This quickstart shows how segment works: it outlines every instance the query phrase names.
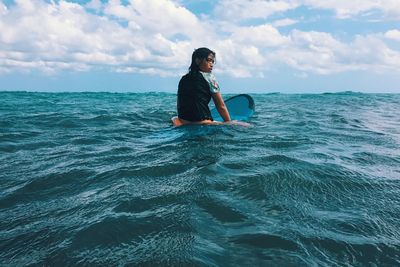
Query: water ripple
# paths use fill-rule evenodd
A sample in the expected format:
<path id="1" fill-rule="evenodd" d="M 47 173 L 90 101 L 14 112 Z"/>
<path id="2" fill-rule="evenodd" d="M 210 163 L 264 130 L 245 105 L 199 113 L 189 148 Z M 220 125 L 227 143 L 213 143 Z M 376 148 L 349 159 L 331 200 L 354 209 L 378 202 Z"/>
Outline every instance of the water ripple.
<path id="1" fill-rule="evenodd" d="M 307 95 L 266 94 L 254 96 L 257 108 L 251 127 L 219 126 L 201 126 L 173 128 L 169 120 L 175 113 L 176 95 L 161 93 L 137 94 L 87 93 L 56 93 L 0 92 L 0 260 L 4 266 L 44 265 L 49 266 L 138 266 L 280 266 L 400 266 L 400 178 L 400 116 L 399 95 L 373 95 L 350 93 Z"/>

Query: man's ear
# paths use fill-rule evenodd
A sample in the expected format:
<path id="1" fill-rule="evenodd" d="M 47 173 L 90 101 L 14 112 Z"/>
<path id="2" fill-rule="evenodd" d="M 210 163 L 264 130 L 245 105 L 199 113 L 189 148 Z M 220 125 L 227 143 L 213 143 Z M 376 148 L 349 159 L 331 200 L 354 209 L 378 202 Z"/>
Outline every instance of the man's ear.
<path id="1" fill-rule="evenodd" d="M 199 58 L 195 58 L 195 61 L 196 65 L 199 65 L 201 61 Z"/>

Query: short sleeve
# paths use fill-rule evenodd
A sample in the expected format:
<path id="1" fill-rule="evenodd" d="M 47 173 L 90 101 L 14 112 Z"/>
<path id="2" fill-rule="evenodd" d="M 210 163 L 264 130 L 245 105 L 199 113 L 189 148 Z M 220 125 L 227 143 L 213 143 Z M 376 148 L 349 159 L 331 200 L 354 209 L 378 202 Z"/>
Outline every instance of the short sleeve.
<path id="1" fill-rule="evenodd" d="M 209 86 L 211 93 L 218 93 L 220 92 L 220 88 L 218 83 L 215 77 L 212 73 L 201 72 L 202 75 L 209 85 Z"/>

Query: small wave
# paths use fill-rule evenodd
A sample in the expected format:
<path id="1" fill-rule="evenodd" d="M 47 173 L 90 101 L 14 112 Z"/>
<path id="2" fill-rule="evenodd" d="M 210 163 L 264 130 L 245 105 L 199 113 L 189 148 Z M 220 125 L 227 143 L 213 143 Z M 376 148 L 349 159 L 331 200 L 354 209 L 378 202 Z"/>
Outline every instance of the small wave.
<path id="1" fill-rule="evenodd" d="M 320 238 L 311 238 L 302 240 L 302 242 L 311 248 L 313 252 L 314 252 L 326 260 L 331 264 L 338 265 L 352 265 L 357 264 L 368 265 L 372 262 L 376 262 L 382 265 L 394 266 L 399 264 L 399 260 L 396 253 L 398 245 L 393 246 L 391 245 L 380 244 L 373 241 L 362 242 L 361 240 L 358 242 L 345 241 L 329 238 Z"/>
<path id="2" fill-rule="evenodd" d="M 264 233 L 252 233 L 250 234 L 243 234 L 239 236 L 231 237 L 231 242 L 252 246 L 265 249 L 278 249 L 294 251 L 298 250 L 299 246 L 296 242 L 286 239 L 281 236 Z"/>
<path id="3" fill-rule="evenodd" d="M 321 94 L 324 95 L 350 95 L 348 96 L 355 95 L 362 95 L 365 93 L 353 91 L 343 91 L 341 92 L 326 92 Z"/>
<path id="4" fill-rule="evenodd" d="M 195 203 L 201 208 L 208 213 L 214 218 L 223 223 L 232 223 L 245 221 L 247 218 L 244 214 L 239 211 L 232 208 L 225 204 L 220 201 L 214 201 L 213 199 L 209 198 L 201 198 Z"/>
<path id="5" fill-rule="evenodd" d="M 251 122 L 254 127 L 200 126 L 173 128 L 169 120 L 176 110 L 176 94 L 158 94 L 61 93 L 47 94 L 27 93 L 0 93 L 0 181 L 0 210 L 1 260 L 4 265 L 49 265 L 53 266 L 86 265 L 116 266 L 121 265 L 181 266 L 260 265 L 280 266 L 399 265 L 400 244 L 399 155 L 399 95 L 377 95 L 352 93 L 326 94 L 255 94 L 254 99 L 258 108 Z"/>
<path id="6" fill-rule="evenodd" d="M 89 178 L 93 176 L 94 171 L 88 170 L 71 170 L 63 173 L 50 173 L 43 176 L 35 177 L 16 190 L 0 200 L 0 207 L 4 208 L 8 208 L 13 206 L 31 201 L 38 201 L 51 199 L 54 196 L 58 196 L 68 194 L 72 194 L 75 190 L 79 191 L 79 187 L 86 183 Z"/>

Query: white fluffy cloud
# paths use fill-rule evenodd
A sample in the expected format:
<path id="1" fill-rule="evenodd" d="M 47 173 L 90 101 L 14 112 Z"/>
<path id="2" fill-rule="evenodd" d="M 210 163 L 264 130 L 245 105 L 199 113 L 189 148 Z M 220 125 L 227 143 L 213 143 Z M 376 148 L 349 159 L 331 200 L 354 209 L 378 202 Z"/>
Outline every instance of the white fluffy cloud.
<path id="1" fill-rule="evenodd" d="M 175 34 L 183 34 L 188 36 L 192 36 L 194 32 L 200 33 L 204 32 L 204 28 L 195 15 L 183 7 L 177 6 L 174 2 L 166 0 L 130 0 L 128 5 L 124 5 L 118 0 L 112 0 L 103 6 L 105 14 L 111 16 L 127 21 L 132 25 L 134 29 L 150 32 L 159 32 L 168 37 L 172 36 Z"/>
<path id="2" fill-rule="evenodd" d="M 130 5 L 124 6 L 118 1 L 111 1 L 104 5 L 97 1 L 92 1 L 87 7 L 66 1 L 47 3 L 43 1 L 19 0 L 8 8 L 1 2 L 0 8 L 1 12 L 0 29 L 0 63 L 3 70 L 22 69 L 40 69 L 46 72 L 52 72 L 58 69 L 86 70 L 95 67 L 104 67 L 112 69 L 140 70 L 175 69 L 186 63 L 190 49 L 188 40 L 196 39 L 196 35 L 185 29 L 198 29 L 200 34 L 203 28 L 199 25 L 196 17 L 184 8 L 175 6 L 171 1 L 131 1 Z M 105 16 L 92 13 L 86 9 L 95 7 L 104 11 Z M 180 40 L 175 34 L 181 34 Z M 122 19 L 126 25 L 121 24 Z"/>
<path id="3" fill-rule="evenodd" d="M 54 73 L 61 70 L 88 71 L 94 68 L 106 69 L 112 72 L 124 72 L 166 76 L 171 75 L 179 75 L 187 69 L 193 49 L 200 46 L 209 46 L 217 52 L 218 64 L 216 71 L 239 77 L 261 76 L 270 69 L 279 66 L 288 66 L 297 72 L 327 74 L 353 70 L 365 70 L 380 71 L 400 69 L 400 48 L 388 43 L 400 41 L 400 31 L 396 29 L 365 35 L 356 35 L 348 41 L 341 40 L 329 32 L 297 30 L 296 26 L 299 21 L 295 19 L 282 17 L 285 12 L 303 6 L 314 10 L 329 9 L 342 19 L 371 12 L 381 11 L 382 19 L 392 20 L 400 17 L 400 6 L 396 0 L 330 1 L 306 0 L 247 1 L 239 0 L 220 0 L 214 10 L 207 15 L 197 15 L 182 5 L 185 1 L 162 0 L 132 0 L 128 1 L 112 0 L 105 2 L 98 0 L 93 0 L 84 5 L 65 1 L 16 0 L 14 4 L 8 6 L 0 0 L 0 72 L 40 70 L 47 73 Z M 268 22 L 269 17 L 277 14 L 279 19 Z M 280 26 L 287 29 L 282 33 Z"/>
<path id="4" fill-rule="evenodd" d="M 337 40 L 327 33 L 315 32 L 304 32 L 296 30 L 291 32 L 291 46 L 283 50 L 277 51 L 276 56 L 280 59 L 284 60 L 286 64 L 300 71 L 305 71 L 323 74 L 327 74 L 355 70 L 367 70 L 379 72 L 389 70 L 397 71 L 400 66 L 400 52 L 390 49 L 383 41 L 380 35 L 356 36 L 352 42 L 348 43 L 344 43 Z"/>
<path id="5" fill-rule="evenodd" d="M 385 37 L 389 39 L 396 40 L 396 41 L 400 41 L 400 30 L 392 29 L 394 30 L 390 30 L 385 33 Z"/>
<path id="6" fill-rule="evenodd" d="M 344 0 L 326 1 L 316 0 L 304 0 L 304 4 L 312 8 L 321 9 L 333 10 L 339 18 L 348 18 L 355 15 L 381 7 L 383 8 L 382 2 L 388 2 L 388 0 L 383 1 L 371 0 L 354 0 L 350 1 Z"/>
<path id="7" fill-rule="evenodd" d="M 327 10 L 332 10 L 338 18 L 350 18 L 351 16 L 364 14 L 375 11 L 381 12 L 387 17 L 393 19 L 400 19 L 400 5 L 398 0 L 337 0 L 333 1 L 321 0 L 243 0 L 221 0 L 216 10 L 217 15 L 224 19 L 235 20 L 240 20 L 262 18 L 267 18 L 272 15 L 301 7 L 305 7 L 316 10 L 320 9 Z"/>
<path id="8" fill-rule="evenodd" d="M 400 19 L 400 4 L 398 0 L 351 0 L 353 1 L 343 0 L 328 1 L 318 0 L 303 0 L 303 4 L 316 9 L 322 9 L 333 10 L 339 18 L 350 18 L 351 16 L 363 14 L 368 14 L 368 12 L 381 12 L 387 17 L 393 19 Z"/>
<path id="9" fill-rule="evenodd" d="M 255 45 L 260 48 L 265 47 L 275 47 L 287 44 L 289 40 L 288 37 L 284 36 L 274 27 L 268 24 L 264 24 L 258 26 L 238 27 L 232 30 L 231 38 L 237 42 L 245 44 L 248 43 Z"/>
<path id="10" fill-rule="evenodd" d="M 241 0 L 221 0 L 215 10 L 215 14 L 222 19 L 234 21 L 239 20 L 253 18 L 266 18 L 276 13 L 286 11 L 298 7 L 299 5 L 298 1 L 294 0 L 278 0 L 274 1 L 256 0 L 249 0 L 245 1 Z"/>
<path id="11" fill-rule="evenodd" d="M 299 22 L 296 20 L 286 18 L 286 19 L 277 20 L 272 23 L 272 26 L 277 27 L 283 27 L 293 25 Z"/>

